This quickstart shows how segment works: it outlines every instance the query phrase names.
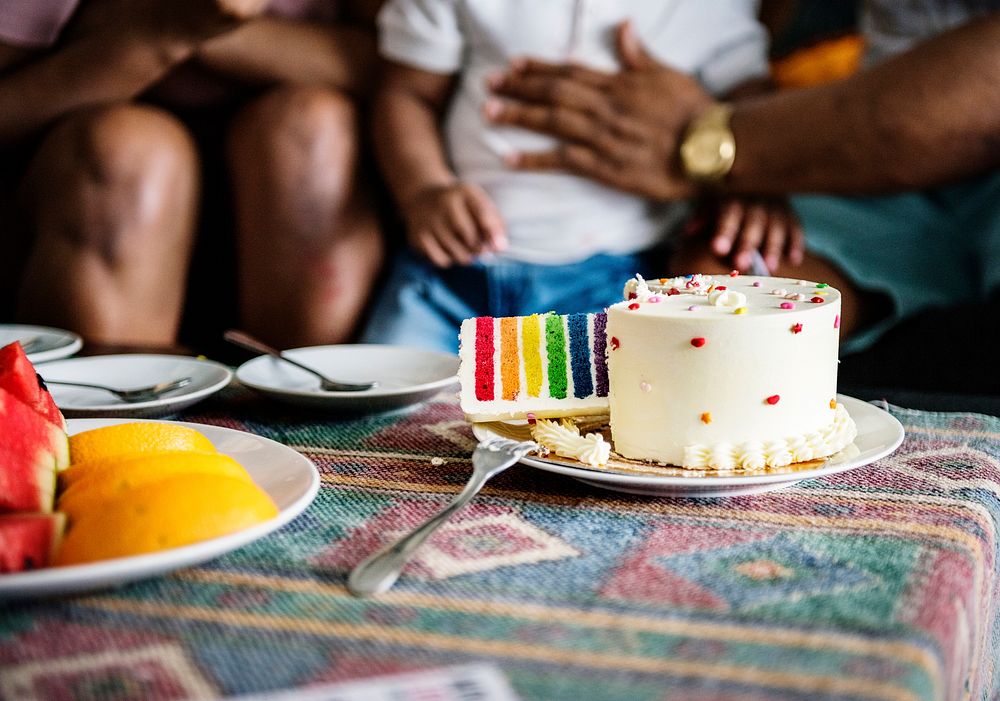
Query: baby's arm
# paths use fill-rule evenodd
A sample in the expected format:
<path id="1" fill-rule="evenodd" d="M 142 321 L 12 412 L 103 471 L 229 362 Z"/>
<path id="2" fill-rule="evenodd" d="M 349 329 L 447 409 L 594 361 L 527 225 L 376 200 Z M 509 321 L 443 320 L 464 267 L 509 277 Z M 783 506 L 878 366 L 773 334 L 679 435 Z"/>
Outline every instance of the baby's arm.
<path id="1" fill-rule="evenodd" d="M 467 264 L 484 251 L 501 249 L 507 243 L 502 222 L 493 203 L 478 186 L 460 183 L 448 162 L 441 136 L 440 124 L 443 113 L 454 87 L 454 76 L 421 70 L 386 61 L 383 67 L 382 83 L 375 98 L 373 122 L 376 155 L 383 173 L 403 215 L 409 244 L 441 268 L 455 263 Z"/>

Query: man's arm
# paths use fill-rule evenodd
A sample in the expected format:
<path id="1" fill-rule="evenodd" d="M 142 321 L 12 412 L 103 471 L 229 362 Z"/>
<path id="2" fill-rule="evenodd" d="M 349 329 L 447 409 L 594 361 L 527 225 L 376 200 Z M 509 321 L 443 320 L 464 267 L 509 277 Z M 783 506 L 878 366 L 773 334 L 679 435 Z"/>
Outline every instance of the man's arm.
<path id="1" fill-rule="evenodd" d="M 174 67 L 192 56 L 201 42 L 257 14 L 267 0 L 196 0 L 164 6 L 155 1 L 104 0 L 87 3 L 68 29 L 66 37 L 54 48 L 28 54 L 6 44 L 0 52 L 0 145 L 16 141 L 64 115 L 80 109 L 131 99 L 152 86 Z"/>
<path id="2" fill-rule="evenodd" d="M 331 25 L 265 16 L 205 43 L 197 54 L 202 63 L 223 74 L 248 82 L 306 82 L 327 84 L 355 95 L 365 94 L 373 88 L 376 56 L 374 28 L 345 24 Z"/>
<path id="3" fill-rule="evenodd" d="M 735 108 L 732 124 L 736 139 L 736 160 L 724 187 L 733 194 L 777 194 L 808 191 L 872 193 L 942 184 L 1000 166 L 1000 91 L 996 87 L 1000 72 L 1000 14 L 995 14 L 925 42 L 890 61 L 838 83 L 742 101 Z M 626 69 L 618 76 L 533 62 L 505 77 L 494 90 L 512 99 L 490 116 L 495 121 L 545 132 L 564 139 L 567 145 L 553 153 L 523 154 L 516 165 L 528 169 L 561 169 L 592 177 L 623 190 L 658 199 L 678 199 L 692 195 L 692 184 L 683 177 L 676 155 L 686 125 L 712 102 L 710 97 L 683 74 L 651 61 L 625 26 L 618 38 Z"/>
<path id="4" fill-rule="evenodd" d="M 781 193 L 790 191 L 871 192 L 928 187 L 981 173 L 1000 165 L 1000 15 L 994 15 L 933 38 L 906 53 L 843 81 L 805 90 L 784 92 L 736 105 L 732 123 L 738 152 L 727 186 L 735 192 Z"/>
<path id="5" fill-rule="evenodd" d="M 0 65 L 0 145 L 17 141 L 59 117 L 80 109 L 130 99 L 143 92 L 194 51 L 194 47 L 172 42 L 159 45 L 128 36 L 106 36 L 92 35 L 71 42 L 63 48 L 20 63 L 8 73 Z"/>

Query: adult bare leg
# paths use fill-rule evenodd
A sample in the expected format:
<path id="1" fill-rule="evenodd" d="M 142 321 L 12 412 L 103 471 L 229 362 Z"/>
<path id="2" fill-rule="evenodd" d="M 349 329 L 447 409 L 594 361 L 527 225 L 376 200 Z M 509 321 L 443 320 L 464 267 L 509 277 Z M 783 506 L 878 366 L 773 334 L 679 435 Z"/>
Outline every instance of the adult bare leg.
<path id="1" fill-rule="evenodd" d="M 347 97 L 326 87 L 296 86 L 276 89 L 247 107 L 234 122 L 229 143 L 229 159 L 234 189 L 239 248 L 239 286 L 242 323 L 249 331 L 280 347 L 346 342 L 352 338 L 384 256 L 382 238 L 365 183 L 359 177 L 360 145 L 357 109 Z"/>
<path id="2" fill-rule="evenodd" d="M 18 296 L 18 319 L 76 330 L 88 340 L 101 343 L 167 347 L 176 342 L 193 234 L 199 184 L 196 152 L 192 141 L 180 123 L 166 113 L 150 107 L 122 104 L 72 116 L 53 129 L 38 151 L 22 185 L 21 196 L 34 242 Z"/>

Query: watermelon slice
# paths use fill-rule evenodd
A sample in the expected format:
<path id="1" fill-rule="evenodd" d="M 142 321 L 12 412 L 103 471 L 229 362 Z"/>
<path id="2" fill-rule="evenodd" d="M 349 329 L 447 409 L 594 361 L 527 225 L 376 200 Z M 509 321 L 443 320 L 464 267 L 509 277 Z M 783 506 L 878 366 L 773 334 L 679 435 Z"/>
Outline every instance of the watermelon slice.
<path id="1" fill-rule="evenodd" d="M 52 509 L 56 479 L 56 470 L 69 464 L 69 445 L 66 433 L 61 427 L 54 425 L 8 391 L 0 387 L 0 513 L 7 511 L 49 513 Z"/>
<path id="2" fill-rule="evenodd" d="M 24 352 L 20 342 L 14 341 L 0 349 L 0 387 L 6 390 L 39 413 L 52 423 L 65 430 L 65 421 L 43 381 Z"/>
<path id="3" fill-rule="evenodd" d="M 65 524 L 65 515 L 59 512 L 50 514 L 12 514 L 0 516 L 0 573 L 10 573 L 41 568 L 51 563 L 62 538 Z"/>

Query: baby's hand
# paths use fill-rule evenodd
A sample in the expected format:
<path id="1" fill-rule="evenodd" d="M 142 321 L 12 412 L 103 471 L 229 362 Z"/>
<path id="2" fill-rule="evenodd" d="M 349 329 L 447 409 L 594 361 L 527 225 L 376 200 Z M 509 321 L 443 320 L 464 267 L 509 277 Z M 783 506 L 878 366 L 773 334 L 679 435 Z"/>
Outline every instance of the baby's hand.
<path id="1" fill-rule="evenodd" d="M 799 220 L 787 201 L 783 199 L 726 199 L 719 204 L 718 213 L 710 244 L 712 252 L 723 257 L 730 256 L 733 267 L 743 272 L 749 271 L 752 263 L 751 251 L 759 249 L 767 268 L 773 273 L 783 261 L 797 266 L 803 261 L 805 248 L 804 236 Z"/>
<path id="2" fill-rule="evenodd" d="M 501 250 L 506 244 L 506 236 L 501 218 L 494 204 L 479 186 L 463 183 L 455 183 L 447 186 L 436 186 L 425 189 L 402 208 L 407 226 L 407 237 L 410 245 L 439 267 L 445 268 L 455 264 L 467 265 L 484 252 Z"/>

